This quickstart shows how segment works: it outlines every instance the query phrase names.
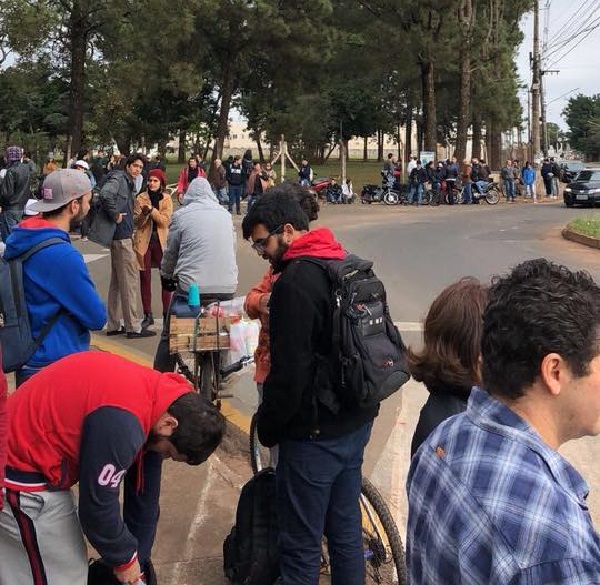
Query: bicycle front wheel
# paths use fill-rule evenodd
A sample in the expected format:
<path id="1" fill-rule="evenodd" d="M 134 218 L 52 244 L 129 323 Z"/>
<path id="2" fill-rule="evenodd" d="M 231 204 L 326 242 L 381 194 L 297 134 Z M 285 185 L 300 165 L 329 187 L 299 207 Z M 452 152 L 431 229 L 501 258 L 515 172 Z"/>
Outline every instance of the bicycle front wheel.
<path id="1" fill-rule="evenodd" d="M 255 475 L 265 468 L 269 465 L 269 449 L 263 446 L 258 439 L 257 428 L 257 417 L 256 412 L 252 417 L 250 424 L 249 441 L 250 463 L 252 470 Z"/>
<path id="2" fill-rule="evenodd" d="M 404 552 L 401 537 L 388 507 L 378 490 L 367 478 L 363 477 L 362 482 L 360 501 L 362 520 L 363 546 L 365 557 L 365 584 L 392 584 L 407 585 L 407 575 Z"/>
<path id="3" fill-rule="evenodd" d="M 216 372 L 216 368 L 220 366 L 214 363 L 217 357 L 210 352 L 204 352 L 198 355 L 198 364 L 199 374 L 197 378 L 198 382 L 198 391 L 204 398 L 211 402 L 216 399 L 216 391 L 218 382 Z"/>

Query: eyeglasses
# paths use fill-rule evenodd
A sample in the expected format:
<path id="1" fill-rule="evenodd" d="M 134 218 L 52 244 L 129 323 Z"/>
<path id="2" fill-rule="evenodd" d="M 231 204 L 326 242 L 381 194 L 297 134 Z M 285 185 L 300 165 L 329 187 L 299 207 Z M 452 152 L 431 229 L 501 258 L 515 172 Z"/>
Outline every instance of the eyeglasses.
<path id="1" fill-rule="evenodd" d="M 259 254 L 263 254 L 265 252 L 268 241 L 273 235 L 283 232 L 283 225 L 280 225 L 268 234 L 265 238 L 261 238 L 253 241 L 252 248 Z"/>

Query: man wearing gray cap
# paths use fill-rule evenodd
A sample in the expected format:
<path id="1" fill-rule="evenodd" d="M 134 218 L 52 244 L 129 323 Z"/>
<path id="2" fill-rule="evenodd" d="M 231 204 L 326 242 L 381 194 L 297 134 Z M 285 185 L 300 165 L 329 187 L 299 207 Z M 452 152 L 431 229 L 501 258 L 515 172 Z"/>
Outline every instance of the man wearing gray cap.
<path id="1" fill-rule="evenodd" d="M 106 308 L 95 287 L 81 254 L 70 242 L 69 231 L 78 225 L 89 210 L 91 194 L 91 185 L 86 175 L 76 170 L 66 169 L 53 171 L 46 178 L 42 186 L 43 199 L 30 205 L 28 209 L 40 214 L 24 221 L 14 228 L 7 240 L 4 258 L 8 260 L 24 255 L 35 247 L 43 246 L 32 254 L 23 264 L 23 283 L 33 337 L 37 338 L 47 323 L 53 323 L 37 349 L 23 368 L 16 373 L 18 385 L 45 366 L 73 353 L 89 350 L 90 340 L 90 330 L 101 330 L 107 319 Z"/>
<path id="2" fill-rule="evenodd" d="M 0 187 L 0 206 L 2 210 L 0 213 L 0 237 L 5 243 L 8 236 L 12 230 L 22 218 L 25 205 L 30 195 L 31 170 L 29 166 L 22 162 L 23 152 L 22 148 L 17 146 L 10 146 L 6 150 L 7 171 Z"/>

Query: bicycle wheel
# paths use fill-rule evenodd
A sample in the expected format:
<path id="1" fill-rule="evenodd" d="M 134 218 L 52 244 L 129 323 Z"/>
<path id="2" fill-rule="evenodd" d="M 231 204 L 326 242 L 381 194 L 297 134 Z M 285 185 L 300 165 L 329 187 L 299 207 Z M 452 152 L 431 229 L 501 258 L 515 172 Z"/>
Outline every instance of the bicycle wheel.
<path id="1" fill-rule="evenodd" d="M 263 446 L 258 439 L 257 428 L 257 417 L 256 412 L 252 417 L 250 424 L 249 441 L 250 463 L 252 470 L 255 475 L 268 466 L 270 458 L 269 449 Z"/>
<path id="2" fill-rule="evenodd" d="M 423 192 L 421 204 L 424 205 L 430 205 L 431 203 L 431 190 L 424 190 Z"/>
<path id="3" fill-rule="evenodd" d="M 203 352 L 198 355 L 198 367 L 199 371 L 197 379 L 198 381 L 198 391 L 203 397 L 212 402 L 216 399 L 216 390 L 217 386 L 216 371 L 214 361 L 215 357 L 212 352 Z"/>
<path id="4" fill-rule="evenodd" d="M 363 477 L 360 498 L 362 521 L 363 545 L 365 553 L 365 584 L 393 584 L 406 585 L 407 581 L 405 558 L 402 542 L 396 525 L 389 509 L 378 490 L 367 478 Z"/>
<path id="5" fill-rule="evenodd" d="M 458 191 L 452 190 L 448 190 L 445 195 L 445 199 L 446 203 L 450 205 L 455 204 L 458 202 Z"/>
<path id="6" fill-rule="evenodd" d="M 430 190 L 429 192 L 428 190 L 429 200 L 429 204 L 432 206 L 438 206 L 440 203 L 440 194 L 439 192 L 434 190 Z"/>

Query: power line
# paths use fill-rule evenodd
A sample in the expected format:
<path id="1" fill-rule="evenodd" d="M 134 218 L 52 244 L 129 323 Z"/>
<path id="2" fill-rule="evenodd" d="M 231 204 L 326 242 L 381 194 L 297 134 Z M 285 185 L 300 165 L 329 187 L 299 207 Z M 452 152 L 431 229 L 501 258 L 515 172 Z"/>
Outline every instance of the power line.
<path id="1" fill-rule="evenodd" d="M 590 12 L 593 14 L 595 10 L 600 3 L 596 0 L 583 0 L 578 9 L 564 22 L 558 27 L 558 32 L 552 35 L 556 39 L 548 45 L 550 49 L 554 48 L 560 44 L 565 42 L 564 39 L 570 37 L 577 27 L 581 24 L 578 19 L 579 14 L 591 3 Z"/>
<path id="2" fill-rule="evenodd" d="M 559 46 L 556 47 L 549 51 L 544 55 L 544 59 L 548 60 L 554 55 L 560 51 L 567 48 L 570 44 L 574 43 L 579 44 L 581 41 L 582 35 L 589 36 L 585 33 L 590 33 L 600 26 L 600 16 L 589 22 L 579 30 L 577 31 L 577 35 L 571 36 Z"/>
<path id="3" fill-rule="evenodd" d="M 587 33 L 583 37 L 579 37 L 578 42 L 574 45 L 566 52 L 552 62 L 552 64 L 548 66 L 550 68 L 556 65 L 569 54 L 586 39 L 600 26 L 600 16 L 595 22 L 593 27 L 589 27 Z"/>

